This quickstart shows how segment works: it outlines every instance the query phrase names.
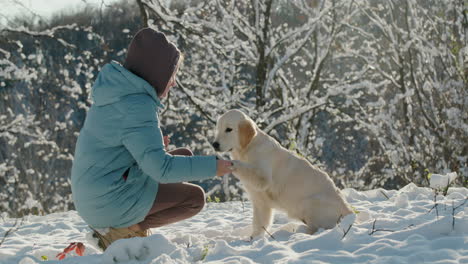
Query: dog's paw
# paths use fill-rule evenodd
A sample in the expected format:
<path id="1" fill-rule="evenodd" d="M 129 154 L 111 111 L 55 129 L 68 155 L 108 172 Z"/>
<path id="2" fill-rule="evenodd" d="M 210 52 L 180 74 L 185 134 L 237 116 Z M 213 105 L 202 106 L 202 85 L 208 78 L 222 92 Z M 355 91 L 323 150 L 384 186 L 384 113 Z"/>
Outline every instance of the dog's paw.
<path id="1" fill-rule="evenodd" d="M 230 168 L 233 172 L 236 172 L 241 166 L 241 162 L 237 160 L 233 160 L 231 161 L 232 165 Z"/>
<path id="2" fill-rule="evenodd" d="M 256 239 L 260 237 L 263 237 L 265 233 L 266 232 L 262 229 L 258 229 L 260 230 L 254 230 L 251 235 L 250 238 L 252 240 Z"/>
<path id="3" fill-rule="evenodd" d="M 237 171 L 241 170 L 245 168 L 249 168 L 249 165 L 247 163 L 237 160 L 231 160 L 232 164 L 231 168 L 233 171 Z"/>

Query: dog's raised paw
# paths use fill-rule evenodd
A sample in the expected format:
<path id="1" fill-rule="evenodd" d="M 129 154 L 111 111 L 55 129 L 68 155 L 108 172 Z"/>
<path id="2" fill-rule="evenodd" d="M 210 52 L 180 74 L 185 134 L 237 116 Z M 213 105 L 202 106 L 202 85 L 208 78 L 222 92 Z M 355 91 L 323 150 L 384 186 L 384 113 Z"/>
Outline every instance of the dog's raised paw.
<path id="1" fill-rule="evenodd" d="M 237 170 L 242 166 L 240 161 L 234 160 L 231 161 L 232 165 L 230 168 L 232 171 L 236 171 Z"/>

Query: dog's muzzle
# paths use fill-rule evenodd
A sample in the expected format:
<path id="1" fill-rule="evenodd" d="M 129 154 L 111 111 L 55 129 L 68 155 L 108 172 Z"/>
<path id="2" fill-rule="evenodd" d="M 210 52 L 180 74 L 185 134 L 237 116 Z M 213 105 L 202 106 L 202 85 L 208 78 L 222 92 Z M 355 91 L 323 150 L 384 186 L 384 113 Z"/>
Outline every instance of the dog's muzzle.
<path id="1" fill-rule="evenodd" d="M 212 144 L 213 148 L 217 151 L 220 151 L 220 144 L 217 142 L 213 142 Z"/>

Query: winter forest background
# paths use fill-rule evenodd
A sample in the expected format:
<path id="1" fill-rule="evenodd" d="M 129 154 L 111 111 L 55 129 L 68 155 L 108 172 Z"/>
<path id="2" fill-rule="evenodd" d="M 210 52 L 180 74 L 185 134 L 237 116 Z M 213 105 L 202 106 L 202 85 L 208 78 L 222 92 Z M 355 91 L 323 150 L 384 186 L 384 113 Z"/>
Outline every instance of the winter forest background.
<path id="1" fill-rule="evenodd" d="M 25 214 L 42 214 L 73 209 L 70 187 L 70 172 L 76 140 L 90 104 L 90 90 L 101 67 L 112 60 L 123 62 L 129 42 L 138 29 L 148 25 L 164 32 L 183 51 L 185 59 L 178 77 L 178 85 L 164 102 L 166 107 L 161 116 L 164 133 L 171 136 L 173 147 L 188 146 L 197 154 L 215 154 L 211 146 L 216 118 L 228 109 L 237 108 L 249 114 L 261 128 L 285 146 L 327 171 L 338 186 L 365 189 L 380 187 L 388 189 L 400 188 L 410 182 L 426 187 L 431 173 L 458 172 L 456 185 L 468 187 L 468 4 L 461 0 L 225 0 L 136 0 L 102 4 L 99 8 L 89 8 L 61 13 L 46 21 L 34 15 L 14 18 L 0 28 L 0 211 L 16 218 Z M 211 180 L 200 183 L 210 195 L 223 201 L 244 199 L 239 185 L 233 177 L 226 176 L 221 180 Z"/>

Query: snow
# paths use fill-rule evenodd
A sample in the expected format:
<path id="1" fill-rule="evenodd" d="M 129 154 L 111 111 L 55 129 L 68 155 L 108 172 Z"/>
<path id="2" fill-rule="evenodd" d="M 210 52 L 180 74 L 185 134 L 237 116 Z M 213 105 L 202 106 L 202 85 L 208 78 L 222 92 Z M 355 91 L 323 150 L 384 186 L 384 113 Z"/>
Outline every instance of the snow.
<path id="1" fill-rule="evenodd" d="M 89 229 L 75 211 L 51 214 L 43 216 L 27 216 L 22 219 L 7 218 L 2 216 L 3 220 L 0 224 L 0 263 L 19 263 L 23 264 L 42 263 L 41 257 L 45 256 L 54 263 L 135 263 L 192 263 L 196 262 L 211 263 L 421 263 L 468 263 L 468 189 L 452 187 L 448 189 L 446 197 L 430 189 L 410 184 L 399 190 L 389 190 L 377 189 L 363 192 L 352 189 L 342 190 L 345 196 L 358 214 L 345 217 L 339 225 L 329 230 L 319 230 L 315 235 L 307 235 L 305 227 L 301 223 L 289 220 L 285 214 L 277 211 L 268 235 L 250 240 L 249 236 L 252 214 L 250 202 L 208 203 L 202 212 L 193 218 L 158 229 L 152 229 L 153 235 L 147 238 L 135 238 L 117 241 L 103 253 L 98 249 Z M 54 257 L 72 242 L 83 242 L 86 247 L 84 256 L 80 257 L 73 253 L 60 262 Z M 8 235 L 1 244 L 6 232 L 11 229 Z"/>
<path id="2" fill-rule="evenodd" d="M 456 172 L 452 172 L 450 173 L 445 174 L 447 175 L 435 174 L 431 174 L 430 181 L 430 187 L 436 189 L 444 188 L 450 185 L 450 183 L 456 179 L 457 178 L 457 174 Z"/>

